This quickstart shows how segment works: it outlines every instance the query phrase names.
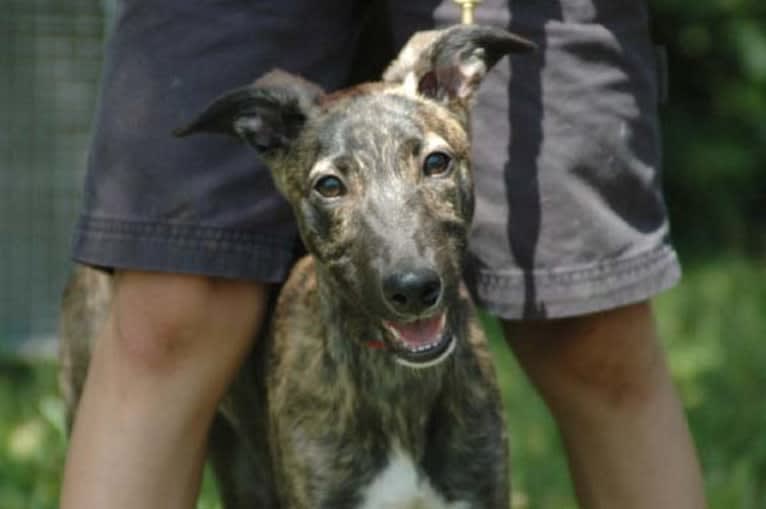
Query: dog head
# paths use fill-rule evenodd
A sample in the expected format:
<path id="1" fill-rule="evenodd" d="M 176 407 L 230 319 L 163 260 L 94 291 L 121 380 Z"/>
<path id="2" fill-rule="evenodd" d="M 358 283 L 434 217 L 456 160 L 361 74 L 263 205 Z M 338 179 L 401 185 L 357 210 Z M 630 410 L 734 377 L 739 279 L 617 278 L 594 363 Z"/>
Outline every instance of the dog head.
<path id="1" fill-rule="evenodd" d="M 176 132 L 179 136 L 201 131 L 224 133 L 239 137 L 251 145 L 271 170 L 275 184 L 293 208 L 304 244 L 315 258 L 322 280 L 379 326 L 379 332 L 400 362 L 419 367 L 434 364 L 447 356 L 454 345 L 448 318 L 450 304 L 458 298 L 462 261 L 474 206 L 468 121 L 471 102 L 485 73 L 506 53 L 530 49 L 532 44 L 501 29 L 477 26 L 460 26 L 416 35 L 387 70 L 383 82 L 366 84 L 326 95 L 318 86 L 282 71 L 273 71 L 249 86 L 228 93 L 213 102 L 194 122 Z"/>

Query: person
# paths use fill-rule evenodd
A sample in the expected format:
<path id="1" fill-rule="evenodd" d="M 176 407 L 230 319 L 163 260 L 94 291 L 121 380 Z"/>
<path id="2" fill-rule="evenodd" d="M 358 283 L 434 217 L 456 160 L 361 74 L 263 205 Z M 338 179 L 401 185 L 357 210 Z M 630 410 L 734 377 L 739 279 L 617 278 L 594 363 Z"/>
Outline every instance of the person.
<path id="1" fill-rule="evenodd" d="M 346 85 L 356 65 L 371 65 L 359 46 L 372 25 L 389 34 L 391 47 L 401 46 L 414 31 L 456 23 L 459 10 L 449 1 L 391 2 L 369 19 L 364 2 L 349 0 L 267 2 L 121 1 L 109 44 L 86 186 L 84 209 L 75 234 L 74 260 L 115 272 L 115 299 L 96 346 L 73 432 L 63 481 L 62 508 L 191 508 L 198 494 L 208 430 L 217 404 L 265 320 L 272 290 L 284 279 L 300 247 L 290 213 L 248 148 L 220 135 L 174 140 L 171 130 L 189 121 L 210 99 L 277 66 L 334 90 Z M 476 13 L 477 22 L 499 24 L 538 43 L 537 53 L 506 60 L 490 74 L 477 101 L 473 125 L 477 207 L 466 278 L 478 303 L 501 318 L 507 341 L 554 416 L 566 448 L 577 497 L 584 508 L 703 508 L 701 475 L 685 420 L 658 341 L 649 300 L 678 281 L 680 270 L 668 236 L 668 221 L 661 191 L 657 117 L 658 83 L 645 3 L 597 0 L 526 2 L 483 1 Z"/>

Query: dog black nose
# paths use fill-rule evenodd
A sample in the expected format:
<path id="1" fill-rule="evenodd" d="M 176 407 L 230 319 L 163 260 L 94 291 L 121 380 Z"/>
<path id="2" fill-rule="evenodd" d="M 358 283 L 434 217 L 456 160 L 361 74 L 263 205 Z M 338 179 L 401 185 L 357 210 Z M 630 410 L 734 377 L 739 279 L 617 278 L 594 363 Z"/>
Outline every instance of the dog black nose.
<path id="1" fill-rule="evenodd" d="M 420 314 L 432 307 L 439 301 L 442 293 L 442 284 L 438 273 L 430 269 L 415 269 L 397 272 L 386 277 L 383 282 L 383 289 L 385 297 L 392 307 L 398 312 L 415 315 Z"/>

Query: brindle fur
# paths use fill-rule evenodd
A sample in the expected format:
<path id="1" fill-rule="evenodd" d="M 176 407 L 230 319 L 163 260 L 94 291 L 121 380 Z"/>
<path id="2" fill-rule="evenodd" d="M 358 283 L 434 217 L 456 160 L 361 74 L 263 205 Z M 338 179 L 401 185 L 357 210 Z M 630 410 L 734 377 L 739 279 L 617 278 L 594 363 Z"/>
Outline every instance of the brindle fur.
<path id="1" fill-rule="evenodd" d="M 392 446 L 406 452 L 450 507 L 508 508 L 507 444 L 500 398 L 486 342 L 461 279 L 462 260 L 473 209 L 467 118 L 470 99 L 482 75 L 503 55 L 528 44 L 498 29 L 460 27 L 426 39 L 426 48 L 407 49 L 389 73 L 389 82 L 369 84 L 328 95 L 301 79 L 279 71 L 217 100 L 197 120 L 178 134 L 207 130 L 239 135 L 248 140 L 271 169 L 276 185 L 292 206 L 309 256 L 298 262 L 278 297 L 269 334 L 259 340 L 222 403 L 211 434 L 210 455 L 226 508 L 360 508 L 364 488 L 386 467 Z M 444 284 L 440 305 L 447 313 L 447 328 L 457 340 L 454 352 L 439 365 L 416 370 L 398 363 L 391 352 L 367 347 L 366 340 L 385 339 L 381 320 L 403 319 L 387 303 L 379 281 L 403 265 L 424 264 L 437 270 Z M 62 319 L 62 383 L 73 413 L 87 368 L 88 344 L 109 306 L 110 276 L 80 267 L 65 296 Z M 448 175 L 427 178 L 422 172 L 422 160 L 431 149 L 449 152 L 454 165 Z M 319 174 L 341 176 L 348 192 L 341 200 L 327 200 L 311 190 Z"/>

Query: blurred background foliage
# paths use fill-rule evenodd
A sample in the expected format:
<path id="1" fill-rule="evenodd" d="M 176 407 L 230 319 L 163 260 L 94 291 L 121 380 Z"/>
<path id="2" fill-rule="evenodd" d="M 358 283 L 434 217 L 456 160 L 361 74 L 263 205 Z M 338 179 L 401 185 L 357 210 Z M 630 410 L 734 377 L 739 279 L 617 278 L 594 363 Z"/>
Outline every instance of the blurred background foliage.
<path id="1" fill-rule="evenodd" d="M 669 75 L 669 100 L 662 108 L 665 155 L 665 185 L 673 221 L 674 237 L 686 257 L 709 256 L 714 253 L 733 252 L 762 255 L 766 247 L 766 100 L 766 3 L 759 0 L 657 0 L 652 2 L 655 40 L 667 48 Z"/>
<path id="2" fill-rule="evenodd" d="M 653 0 L 655 40 L 667 48 L 669 75 L 669 101 L 662 106 L 665 154 L 665 183 L 675 238 L 685 269 L 684 283 L 656 300 L 658 323 L 704 467 L 710 506 L 715 509 L 766 509 L 766 347 L 766 138 L 766 4 L 761 0 Z M 0 506 L 4 509 L 52 509 L 56 506 L 65 446 L 63 407 L 56 390 L 55 367 L 49 362 L 0 359 Z M 514 461 L 514 508 L 566 509 L 575 507 L 563 454 L 552 421 L 500 339 L 495 322 L 487 318 L 508 409 Z M 218 508 L 214 486 L 207 475 L 199 509 Z"/>

